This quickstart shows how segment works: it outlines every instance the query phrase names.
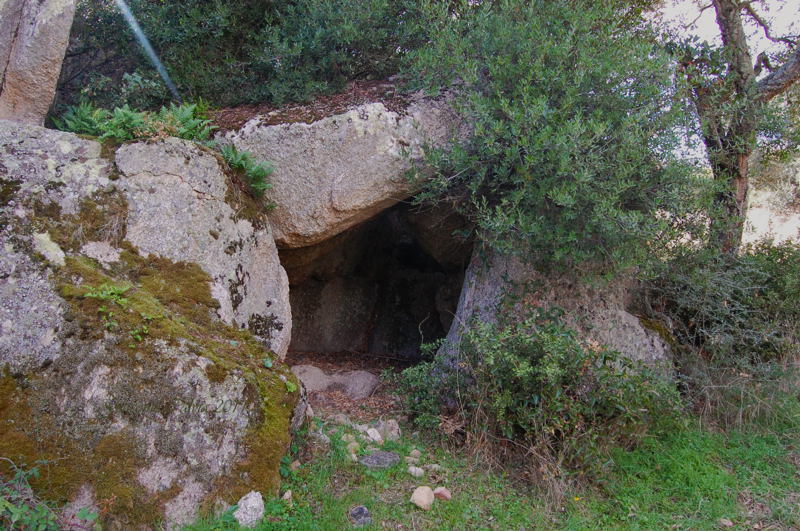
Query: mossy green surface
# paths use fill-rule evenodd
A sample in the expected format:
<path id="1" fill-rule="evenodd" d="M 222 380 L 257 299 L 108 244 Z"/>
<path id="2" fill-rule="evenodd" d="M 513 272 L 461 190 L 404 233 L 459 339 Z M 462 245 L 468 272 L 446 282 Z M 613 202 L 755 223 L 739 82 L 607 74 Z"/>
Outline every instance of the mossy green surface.
<path id="1" fill-rule="evenodd" d="M 114 429 L 112 419 L 120 418 L 130 427 L 156 414 L 166 418 L 178 407 L 186 407 L 173 394 L 170 372 L 176 362 L 164 354 L 171 349 L 210 360 L 204 371 L 211 384 L 222 384 L 231 374 L 245 381 L 242 406 L 250 418 L 244 441 L 245 457 L 229 474 L 210 479 L 203 507 L 210 508 L 217 497 L 233 503 L 250 489 L 272 494 L 279 484 L 279 465 L 290 441 L 289 424 L 299 393 L 288 391 L 285 380 L 297 380 L 251 333 L 222 323 L 215 313 L 219 305 L 210 292 L 210 278 L 197 264 L 172 261 L 155 256 L 143 257 L 123 238 L 127 205 L 116 192 L 98 194 L 84 201 L 76 215 L 60 216 L 52 205 L 38 204 L 31 222 L 38 230 L 46 230 L 68 254 L 65 267 L 55 269 L 51 280 L 67 305 L 64 334 L 71 345 L 51 365 L 33 374 L 12 376 L 7 370 L 0 380 L 0 454 L 20 465 L 32 466 L 38 461 L 47 461 L 33 486 L 39 496 L 57 503 L 68 502 L 86 484 L 93 486 L 104 522 L 123 528 L 154 524 L 163 518 L 163 505 L 181 491 L 177 484 L 156 494 L 148 493 L 136 478 L 140 470 L 147 466 L 142 440 L 130 429 Z M 79 396 L 83 389 L 71 389 L 77 376 L 84 376 L 97 366 L 109 367 L 115 376 L 110 390 L 110 405 L 95 418 L 87 418 L 80 408 L 62 411 L 63 394 Z M 105 267 L 90 258 L 74 254 L 86 241 L 106 240 L 122 248 L 120 261 Z M 158 440 L 158 454 L 179 456 L 180 441 Z M 273 361 L 269 370 L 264 365 L 265 357 Z M 0 467 L 0 475 L 10 470 Z"/>

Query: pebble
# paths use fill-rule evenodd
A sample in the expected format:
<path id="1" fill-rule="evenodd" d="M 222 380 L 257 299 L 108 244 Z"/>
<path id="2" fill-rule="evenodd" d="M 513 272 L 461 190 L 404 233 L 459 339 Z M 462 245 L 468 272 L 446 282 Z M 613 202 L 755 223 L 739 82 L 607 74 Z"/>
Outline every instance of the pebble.
<path id="1" fill-rule="evenodd" d="M 293 500 L 292 499 L 293 494 L 291 490 L 287 490 L 282 496 L 282 500 L 286 501 L 289 505 L 292 505 Z"/>
<path id="2" fill-rule="evenodd" d="M 342 435 L 341 439 L 342 441 L 347 443 L 352 442 L 354 442 L 356 439 L 354 435 L 349 433 L 347 434 Z"/>
<path id="3" fill-rule="evenodd" d="M 435 498 L 442 500 L 448 501 L 452 499 L 452 495 L 450 491 L 445 487 L 438 487 L 433 491 Z"/>
<path id="4" fill-rule="evenodd" d="M 381 434 L 385 440 L 392 441 L 396 441 L 400 439 L 401 435 L 401 430 L 398 422 L 394 419 L 390 419 L 385 421 L 378 421 L 376 428 Z"/>
<path id="5" fill-rule="evenodd" d="M 294 471 L 298 470 L 302 465 L 300 461 L 296 460 L 292 462 L 290 466 L 291 470 Z"/>
<path id="6" fill-rule="evenodd" d="M 359 527 L 371 524 L 372 523 L 372 519 L 367 508 L 363 505 L 359 505 L 351 508 L 348 512 L 348 516 L 355 527 Z"/>
<path id="7" fill-rule="evenodd" d="M 433 491 L 429 486 L 420 486 L 415 489 L 410 499 L 411 503 L 424 510 L 430 510 L 435 499 Z"/>
<path id="8" fill-rule="evenodd" d="M 409 466 L 408 469 L 409 474 L 416 478 L 420 478 L 424 476 L 424 472 L 425 473 L 423 469 L 415 466 Z"/>
<path id="9" fill-rule="evenodd" d="M 720 526 L 725 528 L 729 528 L 734 526 L 734 524 L 730 519 L 724 518 L 720 518 L 719 520 L 719 524 Z"/>
<path id="10" fill-rule="evenodd" d="M 383 445 L 384 440 L 380 433 L 377 429 L 373 428 L 368 428 L 366 432 L 368 437 L 374 442 L 380 445 Z"/>
<path id="11" fill-rule="evenodd" d="M 393 452 L 381 451 L 379 450 L 367 455 L 361 456 L 358 461 L 368 468 L 374 469 L 377 468 L 388 468 L 396 464 L 400 461 L 400 456 Z"/>
<path id="12" fill-rule="evenodd" d="M 414 457 L 407 456 L 404 459 L 407 464 L 415 465 L 419 463 L 419 459 Z"/>
<path id="13" fill-rule="evenodd" d="M 441 472 L 445 470 L 441 465 L 435 464 L 428 464 L 423 466 L 423 468 L 429 471 L 434 472 Z"/>
<path id="14" fill-rule="evenodd" d="M 420 458 L 422 454 L 421 453 L 418 449 L 412 449 L 408 456 L 419 459 Z"/>
<path id="15" fill-rule="evenodd" d="M 260 492 L 252 491 L 239 500 L 237 504 L 237 508 L 234 512 L 233 515 L 241 527 L 252 527 L 263 518 L 265 511 L 265 507 L 263 498 Z"/>

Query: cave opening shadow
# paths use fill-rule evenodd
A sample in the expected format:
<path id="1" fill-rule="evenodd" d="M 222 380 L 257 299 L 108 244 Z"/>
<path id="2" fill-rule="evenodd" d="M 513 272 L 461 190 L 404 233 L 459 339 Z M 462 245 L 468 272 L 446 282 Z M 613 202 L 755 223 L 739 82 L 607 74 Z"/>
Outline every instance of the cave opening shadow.
<path id="1" fill-rule="evenodd" d="M 315 355 L 363 360 L 365 366 L 380 360 L 405 366 L 423 359 L 422 343 L 431 343 L 446 336 L 456 311 L 465 271 L 472 249 L 469 226 L 465 219 L 451 210 L 441 207 L 422 209 L 400 204 L 362 224 L 314 246 L 280 251 L 281 259 L 289 277 L 293 324 L 290 354 Z"/>

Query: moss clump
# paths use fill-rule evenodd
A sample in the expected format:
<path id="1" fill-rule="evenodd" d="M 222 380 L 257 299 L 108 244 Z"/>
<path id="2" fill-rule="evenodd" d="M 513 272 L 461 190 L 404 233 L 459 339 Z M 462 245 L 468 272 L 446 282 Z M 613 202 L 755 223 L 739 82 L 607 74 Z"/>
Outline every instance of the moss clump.
<path id="1" fill-rule="evenodd" d="M 63 216 L 50 210 L 59 207 L 54 203 L 35 206 L 34 213 L 43 230 L 47 230 L 53 239 L 66 251 L 78 251 L 84 243 L 92 241 L 105 241 L 114 246 L 120 246 L 125 237 L 128 211 L 128 204 L 119 192 L 112 190 L 97 193 L 90 198 L 86 198 L 81 202 L 77 213 Z"/>
<path id="2" fill-rule="evenodd" d="M 680 348 L 680 344 L 670 330 L 663 322 L 653 319 L 639 317 L 639 321 L 643 327 L 654 332 L 675 351 Z"/>
<path id="3" fill-rule="evenodd" d="M 21 181 L 9 179 L 0 179 L 0 207 L 5 207 L 13 199 L 20 188 Z"/>
<path id="4" fill-rule="evenodd" d="M 251 424 L 245 437 L 246 457 L 229 475 L 214 479 L 205 506 L 220 497 L 232 502 L 250 490 L 273 491 L 277 488 L 279 463 L 289 444 L 289 425 L 298 392 L 289 393 L 283 379 L 296 379 L 251 333 L 222 323 L 215 314 L 219 304 L 210 294 L 210 278 L 197 264 L 174 262 L 156 256 L 140 257 L 129 243 L 120 240 L 121 261 L 106 267 L 85 256 L 67 256 L 66 265 L 52 274 L 58 290 L 67 303 L 66 318 L 72 331 L 71 345 L 49 368 L 26 379 L 4 374 L 0 380 L 0 455 L 29 466 L 40 460 L 48 460 L 33 488 L 45 499 L 63 503 L 73 498 L 84 484 L 93 485 L 105 523 L 123 528 L 150 525 L 163 518 L 163 505 L 181 491 L 178 484 L 157 494 L 147 493 L 136 476 L 148 463 L 142 452 L 143 445 L 132 429 L 111 428 L 119 421 L 132 428 L 146 419 L 170 417 L 182 403 L 175 397 L 169 375 L 176 362 L 163 354 L 171 348 L 213 361 L 203 369 L 211 384 L 221 384 L 234 374 L 245 379 L 245 396 L 242 402 Z M 65 249 L 77 249 L 82 239 L 76 232 L 95 238 L 103 228 L 108 204 L 117 212 L 126 212 L 126 206 L 112 195 L 104 206 L 92 201 L 83 203 L 78 214 L 48 225 Z M 74 382 L 98 367 L 107 367 L 116 375 L 109 389 L 108 407 L 87 419 L 82 401 L 66 413 L 61 407 L 64 392 L 76 393 Z M 158 454 L 181 458 L 181 440 L 165 436 L 155 442 Z M 271 370 L 263 366 L 265 357 L 275 361 Z M 40 211 L 42 221 L 49 213 Z"/>

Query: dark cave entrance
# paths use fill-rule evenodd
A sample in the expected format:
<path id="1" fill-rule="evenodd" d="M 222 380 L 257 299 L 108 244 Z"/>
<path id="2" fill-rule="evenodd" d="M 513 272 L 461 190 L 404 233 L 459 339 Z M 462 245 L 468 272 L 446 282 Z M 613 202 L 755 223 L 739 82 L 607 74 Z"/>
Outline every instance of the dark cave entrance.
<path id="1" fill-rule="evenodd" d="M 465 219 L 447 208 L 422 209 L 400 204 L 362 224 L 314 246 L 280 251 L 281 261 L 289 275 L 293 325 L 289 358 L 318 356 L 335 362 L 337 357 L 362 366 L 397 365 L 408 365 L 422 359 L 420 345 L 442 338 L 446 335 L 454 316 L 472 246 L 469 237 L 459 235 L 470 233 Z"/>

